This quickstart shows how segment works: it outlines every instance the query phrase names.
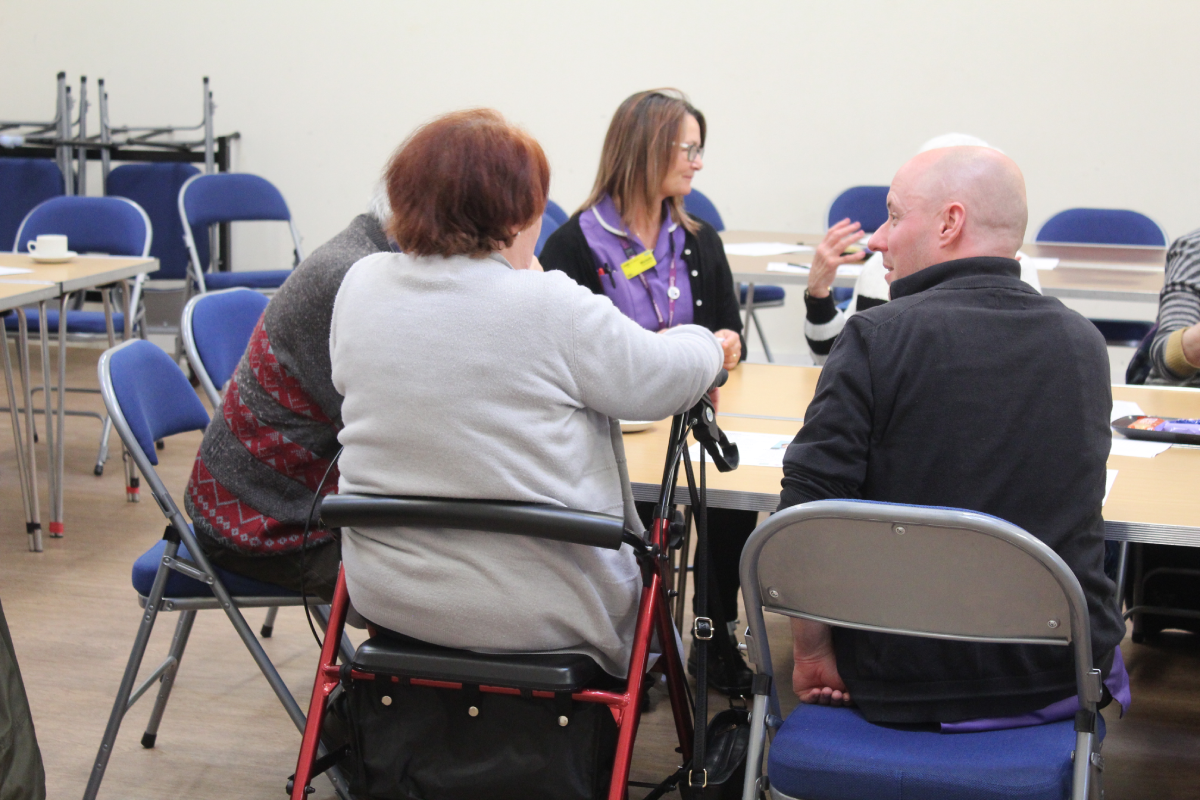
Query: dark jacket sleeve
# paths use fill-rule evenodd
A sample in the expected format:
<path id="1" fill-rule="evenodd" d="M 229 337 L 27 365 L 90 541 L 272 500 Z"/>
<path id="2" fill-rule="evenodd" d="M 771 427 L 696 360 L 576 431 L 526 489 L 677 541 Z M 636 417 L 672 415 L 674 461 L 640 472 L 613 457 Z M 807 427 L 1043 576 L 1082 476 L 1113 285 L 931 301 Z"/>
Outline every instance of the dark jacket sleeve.
<path id="1" fill-rule="evenodd" d="M 861 499 L 863 486 L 866 480 L 872 427 L 873 401 L 869 356 L 862 322 L 855 316 L 847 324 L 835 344 L 829 360 L 821 373 L 815 395 L 806 412 L 803 426 L 785 453 L 780 509 L 806 502 L 825 499 Z"/>
<path id="2" fill-rule="evenodd" d="M 572 217 L 549 236 L 543 247 L 539 260 L 545 270 L 559 270 L 564 272 L 579 284 L 586 287 L 596 294 L 603 294 L 596 269 L 595 260 L 579 222 L 579 212 Z"/>
<path id="3" fill-rule="evenodd" d="M 741 317 L 738 290 L 733 281 L 731 269 L 726 256 L 723 242 L 715 229 L 702 220 L 696 236 L 706 274 L 701 296 L 705 304 L 710 310 L 697 315 L 696 322 L 714 331 L 723 329 L 735 331 L 741 336 L 741 348 L 743 360 L 746 352 L 745 339 Z"/>

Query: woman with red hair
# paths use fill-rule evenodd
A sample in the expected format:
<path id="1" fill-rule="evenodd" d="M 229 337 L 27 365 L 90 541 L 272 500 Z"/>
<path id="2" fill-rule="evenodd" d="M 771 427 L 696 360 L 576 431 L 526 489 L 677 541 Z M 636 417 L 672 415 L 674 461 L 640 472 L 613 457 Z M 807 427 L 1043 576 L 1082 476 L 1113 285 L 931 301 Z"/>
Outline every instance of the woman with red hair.
<path id="1" fill-rule="evenodd" d="M 662 419 L 694 404 L 712 383 L 725 357 L 711 331 L 687 324 L 656 336 L 562 273 L 542 273 L 533 255 L 550 182 L 545 153 L 533 138 L 489 109 L 448 114 L 419 129 L 395 153 L 385 173 L 393 216 L 388 230 L 403 252 L 369 255 L 349 269 L 336 299 L 330 341 L 334 386 L 344 395 L 340 492 L 521 501 L 623 515 L 622 487 L 610 437 L 610 418 Z M 429 643 L 488 652 L 583 652 L 616 678 L 626 674 L 641 582 L 633 553 L 471 531 L 398 528 L 343 531 L 342 556 L 350 597 L 359 613 L 380 626 Z"/>

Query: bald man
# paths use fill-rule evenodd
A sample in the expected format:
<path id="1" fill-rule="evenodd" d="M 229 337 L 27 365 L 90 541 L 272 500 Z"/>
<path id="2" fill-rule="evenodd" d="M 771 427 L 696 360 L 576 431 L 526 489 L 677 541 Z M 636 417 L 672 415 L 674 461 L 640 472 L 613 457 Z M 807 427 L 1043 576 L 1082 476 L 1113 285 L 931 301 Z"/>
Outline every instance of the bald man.
<path id="1" fill-rule="evenodd" d="M 1112 694 L 1127 700 L 1127 680 L 1116 647 L 1125 632 L 1114 601 L 1115 585 L 1103 574 L 1104 530 L 1101 508 L 1111 437 L 1109 367 L 1104 340 L 1086 319 L 1022 282 L 1015 255 L 1024 238 L 1027 216 L 1024 180 L 1015 163 L 998 151 L 980 147 L 951 147 L 920 153 L 897 172 L 887 199 L 889 219 L 871 238 L 868 247 L 881 253 L 892 301 L 851 316 L 828 357 L 802 428 L 785 454 L 780 508 L 822 499 L 845 498 L 972 509 L 1011 521 L 1050 545 L 1073 569 L 1088 599 L 1096 661 Z M 970 724 L 1023 715 L 1074 713 L 1075 678 L 1068 648 L 963 643 L 854 631 L 794 619 L 795 689 L 804 702 L 857 705 L 870 721 L 894 723 Z"/>

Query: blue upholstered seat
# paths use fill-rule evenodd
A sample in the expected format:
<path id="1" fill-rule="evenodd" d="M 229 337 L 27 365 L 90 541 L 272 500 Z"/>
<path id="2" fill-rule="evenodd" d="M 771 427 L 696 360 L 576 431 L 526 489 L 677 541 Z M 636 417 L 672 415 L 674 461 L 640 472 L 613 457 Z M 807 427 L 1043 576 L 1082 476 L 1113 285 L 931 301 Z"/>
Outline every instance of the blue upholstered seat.
<path id="1" fill-rule="evenodd" d="M 689 194 L 684 196 L 684 207 L 688 214 L 701 219 L 710 224 L 718 232 L 725 230 L 724 222 L 714 204 L 709 198 L 698 190 L 694 189 Z"/>
<path id="2" fill-rule="evenodd" d="M 296 593 L 271 584 L 264 583 L 229 572 L 220 568 L 214 569 L 232 597 L 295 597 Z M 143 597 L 149 594 L 166 546 L 166 540 L 160 540 L 135 561 L 132 571 L 132 582 L 136 591 Z M 164 597 L 170 599 L 212 597 L 211 589 L 205 584 L 172 570 L 168 577 Z M 178 552 L 179 558 L 191 560 L 185 544 L 181 544 Z"/>
<path id="3" fill-rule="evenodd" d="M 827 226 L 831 227 L 843 219 L 848 218 L 852 221 L 860 223 L 864 232 L 873 233 L 886 222 L 887 215 L 886 199 L 890 186 L 855 186 L 844 191 L 833 201 L 827 214 Z"/>
<path id="4" fill-rule="evenodd" d="M 208 290 L 213 291 L 239 287 L 256 288 L 279 288 L 292 272 L 292 270 L 266 270 L 260 271 L 206 272 L 204 278 Z"/>
<path id="5" fill-rule="evenodd" d="M 788 796 L 808 800 L 949 800 L 969 797 L 973 800 L 1061 800 L 1070 795 L 1072 759 L 1076 739 L 1072 720 L 1033 727 L 988 732 L 947 734 L 897 729 L 868 723 L 857 710 L 800 705 L 785 721 L 772 742 L 768 760 L 768 774 L 772 789 Z M 1098 718 L 1097 736 L 1104 737 L 1103 718 Z"/>
<path id="6" fill-rule="evenodd" d="M 69 310 L 69 334 L 90 334 L 103 335 L 107 333 L 104 311 L 79 311 Z M 40 331 L 40 319 L 38 310 L 29 308 L 26 313 L 30 333 Z M 47 309 L 47 332 L 58 333 L 59 311 L 52 309 Z M 124 313 L 113 312 L 114 333 L 120 338 L 124 327 Z M 18 321 L 15 314 L 5 317 L 5 326 L 8 331 L 18 331 Z"/>
<path id="7" fill-rule="evenodd" d="M 756 305 L 775 302 L 781 302 L 785 299 L 786 293 L 782 286 L 772 285 L 759 285 L 755 285 L 754 301 Z M 746 305 L 748 292 L 748 284 L 743 283 L 739 285 L 739 301 L 742 306 Z"/>

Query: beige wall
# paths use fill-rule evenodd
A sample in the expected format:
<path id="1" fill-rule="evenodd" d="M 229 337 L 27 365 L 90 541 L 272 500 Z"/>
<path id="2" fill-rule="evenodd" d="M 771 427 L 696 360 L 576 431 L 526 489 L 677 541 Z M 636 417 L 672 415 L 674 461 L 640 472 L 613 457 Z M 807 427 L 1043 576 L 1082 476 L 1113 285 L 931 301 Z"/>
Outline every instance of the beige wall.
<path id="1" fill-rule="evenodd" d="M 1196 147 L 1200 84 L 1195 37 L 1200 29 L 1200 3 L 1025 0 L 905 0 L 898 2 L 625 2 L 383 2 L 80 2 L 0 0 L 0 25 L 6 33 L 0 55 L 0 118 L 51 116 L 55 72 L 107 78 L 115 124 L 194 123 L 200 117 L 200 78 L 212 76 L 218 132 L 241 131 L 237 167 L 267 176 L 285 192 L 310 250 L 340 229 L 361 208 L 388 153 L 416 124 L 444 111 L 474 105 L 492 105 L 529 128 L 544 144 L 554 171 L 552 197 L 571 209 L 589 189 L 606 123 L 619 101 L 635 90 L 660 85 L 681 86 L 707 115 L 711 129 L 705 169 L 695 184 L 715 200 L 731 228 L 819 230 L 828 201 L 842 188 L 857 183 L 887 183 L 897 166 L 931 135 L 956 129 L 983 137 L 1011 154 L 1027 173 L 1032 227 L 1060 208 L 1077 205 L 1124 206 L 1150 213 L 1174 236 L 1200 225 L 1200 147 Z M 282 238 L 251 230 L 238 240 L 240 267 L 260 266 L 284 246 Z"/>

